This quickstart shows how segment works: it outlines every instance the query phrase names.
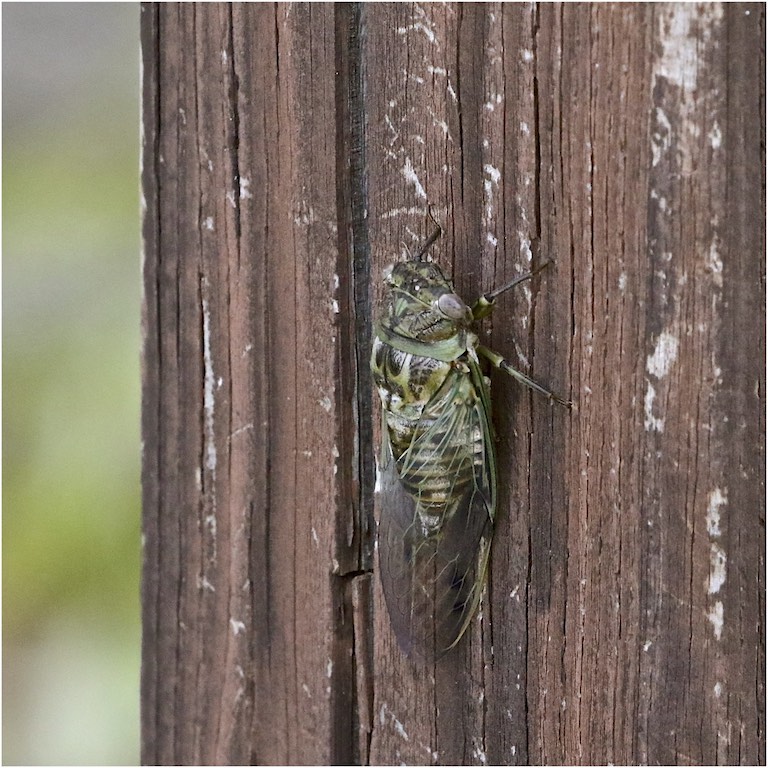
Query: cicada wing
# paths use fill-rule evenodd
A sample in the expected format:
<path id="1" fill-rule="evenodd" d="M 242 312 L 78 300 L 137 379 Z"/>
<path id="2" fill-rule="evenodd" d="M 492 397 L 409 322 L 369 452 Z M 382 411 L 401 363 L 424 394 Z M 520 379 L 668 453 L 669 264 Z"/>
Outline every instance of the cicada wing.
<path id="1" fill-rule="evenodd" d="M 379 538 L 380 574 L 392 626 L 402 650 L 409 655 L 414 651 L 428 660 L 437 659 L 457 643 L 466 629 L 478 603 L 483 585 L 492 536 L 494 492 L 494 461 L 486 398 L 477 388 L 483 386 L 482 379 L 457 372 L 451 375 L 442 390 L 424 410 L 422 421 L 430 426 L 418 433 L 410 448 L 396 461 L 387 441 L 384 446 L 381 486 L 382 510 Z M 434 509 L 434 488 L 442 489 L 447 500 L 442 509 Z"/>

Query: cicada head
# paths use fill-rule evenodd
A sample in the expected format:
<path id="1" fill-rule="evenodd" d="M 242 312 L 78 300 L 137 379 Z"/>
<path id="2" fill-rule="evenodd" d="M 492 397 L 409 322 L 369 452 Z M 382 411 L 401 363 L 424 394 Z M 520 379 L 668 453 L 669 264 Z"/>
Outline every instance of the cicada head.
<path id="1" fill-rule="evenodd" d="M 434 262 L 410 260 L 405 262 L 400 262 L 385 270 L 384 277 L 390 292 L 386 322 L 392 330 L 402 336 L 423 341 L 438 341 L 452 337 L 472 323 L 472 311 L 455 292 L 451 282 Z"/>

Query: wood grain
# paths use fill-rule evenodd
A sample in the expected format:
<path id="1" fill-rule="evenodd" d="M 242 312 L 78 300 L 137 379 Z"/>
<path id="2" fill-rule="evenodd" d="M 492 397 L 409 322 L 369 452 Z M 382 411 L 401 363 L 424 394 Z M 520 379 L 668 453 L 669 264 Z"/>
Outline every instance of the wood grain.
<path id="1" fill-rule="evenodd" d="M 142 724 L 144 763 L 753 764 L 765 762 L 765 229 L 765 8 L 756 4 L 221 4 L 143 6 L 143 463 L 144 517 Z M 404 659 L 391 633 L 376 570 L 373 514 L 378 403 L 373 402 L 367 366 L 372 321 L 381 298 L 381 270 L 427 236 L 429 206 L 446 231 L 432 252 L 468 301 L 549 258 L 554 262 L 530 284 L 501 297 L 483 332 L 488 345 L 575 404 L 570 412 L 551 405 L 502 374 L 491 375 L 500 479 L 498 516 L 489 579 L 480 611 L 463 643 L 433 666 Z"/>

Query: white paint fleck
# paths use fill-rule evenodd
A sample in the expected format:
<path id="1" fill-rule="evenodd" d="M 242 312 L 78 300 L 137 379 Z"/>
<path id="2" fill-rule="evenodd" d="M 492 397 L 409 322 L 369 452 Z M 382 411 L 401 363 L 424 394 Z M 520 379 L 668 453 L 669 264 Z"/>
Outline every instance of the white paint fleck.
<path id="1" fill-rule="evenodd" d="M 239 194 L 241 199 L 251 199 L 253 196 L 249 188 L 251 183 L 250 179 L 244 177 L 240 177 L 239 182 Z"/>
<path id="2" fill-rule="evenodd" d="M 658 379 L 660 379 L 666 376 L 677 357 L 678 343 L 678 339 L 673 335 L 664 330 L 658 337 L 654 351 L 647 359 L 646 366 L 646 370 Z"/>
<path id="3" fill-rule="evenodd" d="M 717 681 L 713 688 L 713 691 L 716 698 L 720 698 L 720 697 L 722 693 L 722 686 L 721 682 Z"/>
<path id="4" fill-rule="evenodd" d="M 478 739 L 473 738 L 473 756 L 480 761 L 481 764 L 486 765 L 487 763 L 487 756 L 481 746 Z"/>
<path id="5" fill-rule="evenodd" d="M 205 574 L 198 577 L 197 584 L 198 582 L 198 588 L 206 591 L 215 592 L 216 591 L 214 585 L 210 582 Z"/>
<path id="6" fill-rule="evenodd" d="M 307 684 L 306 683 L 302 683 L 302 689 L 306 696 L 311 699 L 312 697 L 311 692 Z"/>
<path id="7" fill-rule="evenodd" d="M 314 544 L 317 545 L 319 544 L 319 540 L 316 529 L 312 525 L 311 530 L 311 537 Z"/>
<path id="8" fill-rule="evenodd" d="M 651 383 L 647 381 L 647 385 L 644 404 L 645 420 L 645 431 L 656 431 L 660 433 L 664 431 L 664 419 L 655 417 L 653 413 L 653 406 L 656 394 L 655 389 Z"/>
<path id="9" fill-rule="evenodd" d="M 699 45 L 707 42 L 711 36 L 711 26 L 720 21 L 723 15 L 723 6 L 717 2 L 702 7 L 685 4 L 670 4 L 659 16 L 658 35 L 661 42 L 661 55 L 656 67 L 656 73 L 691 94 L 696 90 L 699 59 Z"/>
<path id="10" fill-rule="evenodd" d="M 457 95 L 450 80 L 448 80 L 447 83 L 447 91 L 454 101 L 457 101 Z"/>
<path id="11" fill-rule="evenodd" d="M 321 400 L 318 401 L 323 409 L 330 413 L 332 406 L 332 401 L 328 396 L 324 396 Z"/>
<path id="12" fill-rule="evenodd" d="M 708 614 L 708 619 L 712 625 L 715 637 L 717 640 L 721 640 L 722 635 L 724 620 L 723 622 L 724 613 L 722 601 L 716 601 Z"/>
<path id="13" fill-rule="evenodd" d="M 719 124 L 715 121 L 712 128 L 709 133 L 708 136 L 711 148 L 714 150 L 718 150 L 721 146 L 722 142 L 722 133 Z"/>
<path id="14" fill-rule="evenodd" d="M 331 303 L 334 314 L 339 314 L 340 310 L 339 303 L 337 299 L 333 298 Z"/>
<path id="15" fill-rule="evenodd" d="M 491 164 L 484 164 L 484 172 L 489 175 L 491 180 L 494 184 L 498 184 L 501 177 L 501 172 Z"/>
<path id="16" fill-rule="evenodd" d="M 618 282 L 618 286 L 622 293 L 625 289 L 627 284 L 627 276 L 625 272 L 622 272 L 619 277 Z"/>
<path id="17" fill-rule="evenodd" d="M 708 594 L 714 594 L 718 592 L 726 581 L 726 570 L 727 558 L 725 552 L 718 544 L 713 542 L 710 551 L 710 568 Z"/>
<path id="18" fill-rule="evenodd" d="M 525 135 L 530 135 L 530 129 L 528 123 L 524 121 L 520 121 L 520 131 Z"/>
<path id="19" fill-rule="evenodd" d="M 205 468 L 211 471 L 214 483 L 217 463 L 217 454 L 215 442 L 214 415 L 215 409 L 215 400 L 214 395 L 216 378 L 214 372 L 211 347 L 210 311 L 207 299 L 203 297 L 202 301 L 203 323 L 204 389 L 205 450 Z"/>
<path id="20" fill-rule="evenodd" d="M 382 726 L 385 725 L 387 716 L 388 714 L 397 734 L 406 741 L 409 741 L 409 737 L 403 725 L 387 707 L 386 703 L 383 703 L 380 709 L 379 719 Z"/>
<path id="21" fill-rule="evenodd" d="M 244 622 L 231 618 L 230 617 L 229 621 L 233 634 L 235 637 L 246 630 L 246 626 Z"/>
<path id="22" fill-rule="evenodd" d="M 672 127 L 668 117 L 661 107 L 656 107 L 655 111 L 656 125 L 657 130 L 653 131 L 651 144 L 652 156 L 652 166 L 656 166 L 660 161 L 662 157 L 670 148 L 672 139 Z"/>
<path id="23" fill-rule="evenodd" d="M 430 74 L 446 76 L 447 74 L 447 69 L 440 67 L 435 67 L 431 65 L 427 65 L 427 70 Z"/>
<path id="24" fill-rule="evenodd" d="M 405 163 L 401 171 L 406 180 L 414 186 L 417 196 L 424 200 L 427 200 L 427 195 L 415 171 L 412 163 L 409 157 L 406 157 Z"/>
<path id="25" fill-rule="evenodd" d="M 720 519 L 721 521 L 721 508 L 727 503 L 728 497 L 728 490 L 726 487 L 723 492 L 718 486 L 709 494 L 706 521 L 707 531 L 710 537 L 717 537 L 721 536 Z"/>
<path id="26" fill-rule="evenodd" d="M 644 643 L 643 647 L 643 651 L 646 652 L 650 649 L 652 645 L 652 641 L 648 640 L 647 639 Z"/>
<path id="27" fill-rule="evenodd" d="M 398 34 L 405 35 L 411 31 L 417 31 L 423 34 L 432 45 L 437 45 L 437 39 L 431 23 L 424 10 L 420 5 L 416 5 L 414 10 L 419 19 L 412 20 L 412 23 L 404 27 L 397 27 Z"/>
<path id="28" fill-rule="evenodd" d="M 496 247 L 498 243 L 498 241 L 496 237 L 490 232 L 488 232 L 486 236 L 487 241 L 494 247 Z"/>
<path id="29" fill-rule="evenodd" d="M 314 224 L 316 220 L 315 213 L 313 207 L 304 201 L 301 201 L 298 213 L 293 218 L 294 224 L 299 225 L 307 225 Z"/>
<path id="30" fill-rule="evenodd" d="M 330 658 L 327 660 L 325 673 L 327 678 L 331 679 L 333 668 L 333 662 Z"/>
<path id="31" fill-rule="evenodd" d="M 709 248 L 706 257 L 706 267 L 712 274 L 714 284 L 720 288 L 723 284 L 723 279 L 722 275 L 723 269 L 723 262 L 720 253 L 720 240 L 717 234 L 715 234 Z"/>
<path id="32" fill-rule="evenodd" d="M 214 218 L 209 216 L 204 219 L 203 225 L 206 230 L 213 231 L 214 229 Z"/>
<path id="33" fill-rule="evenodd" d="M 378 460 L 376 457 L 375 462 L 375 480 L 374 493 L 381 493 L 381 473 Z"/>
<path id="34" fill-rule="evenodd" d="M 532 260 L 531 240 L 522 232 L 518 232 L 519 242 L 519 250 L 522 257 L 530 264 Z"/>
<path id="35" fill-rule="evenodd" d="M 524 49 L 521 54 L 523 62 L 529 63 L 534 60 L 534 56 L 533 51 L 528 49 Z"/>
<path id="36" fill-rule="evenodd" d="M 413 206 L 411 207 L 403 207 L 392 209 L 381 214 L 380 219 L 387 219 L 396 218 L 402 216 L 418 216 L 420 217 L 425 215 L 425 209 L 418 206 Z"/>
<path id="37" fill-rule="evenodd" d="M 225 196 L 227 200 L 230 204 L 232 208 L 236 208 L 235 195 L 235 191 L 231 190 L 227 192 Z"/>

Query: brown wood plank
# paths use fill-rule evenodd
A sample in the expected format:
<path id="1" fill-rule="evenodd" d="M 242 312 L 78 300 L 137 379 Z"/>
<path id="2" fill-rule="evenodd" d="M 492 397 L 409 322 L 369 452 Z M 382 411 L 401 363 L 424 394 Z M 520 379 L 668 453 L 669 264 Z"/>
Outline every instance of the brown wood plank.
<path id="1" fill-rule="evenodd" d="M 764 6 L 739 4 L 315 4 L 146 5 L 141 13 L 144 66 L 144 392 L 143 761 L 149 763 L 733 764 L 765 762 L 765 418 L 765 154 Z M 570 412 L 551 405 L 501 373 L 491 375 L 500 482 L 496 532 L 487 590 L 464 642 L 433 666 L 403 658 L 389 626 L 372 550 L 372 511 L 378 417 L 367 369 L 372 321 L 382 296 L 381 271 L 429 233 L 428 204 L 445 230 L 432 253 L 468 300 L 549 258 L 555 262 L 533 281 L 502 297 L 483 331 L 489 345 L 575 404 Z"/>
<path id="2" fill-rule="evenodd" d="M 319 763 L 352 761 L 357 737 L 351 726 L 356 674 L 352 660 L 354 574 L 359 571 L 360 544 L 355 533 L 351 460 L 354 365 L 350 343 L 338 349 L 343 324 L 348 323 L 350 266 L 338 243 L 335 66 L 337 52 L 333 6 L 208 4 L 145 8 L 144 46 L 158 57 L 146 93 L 158 90 L 157 111 L 148 115 L 157 149 L 147 146 L 144 185 L 148 189 L 146 307 L 153 310 L 145 351 L 145 430 L 160 438 L 145 449 L 145 534 L 148 538 L 145 585 L 144 760 L 153 763 Z"/>

